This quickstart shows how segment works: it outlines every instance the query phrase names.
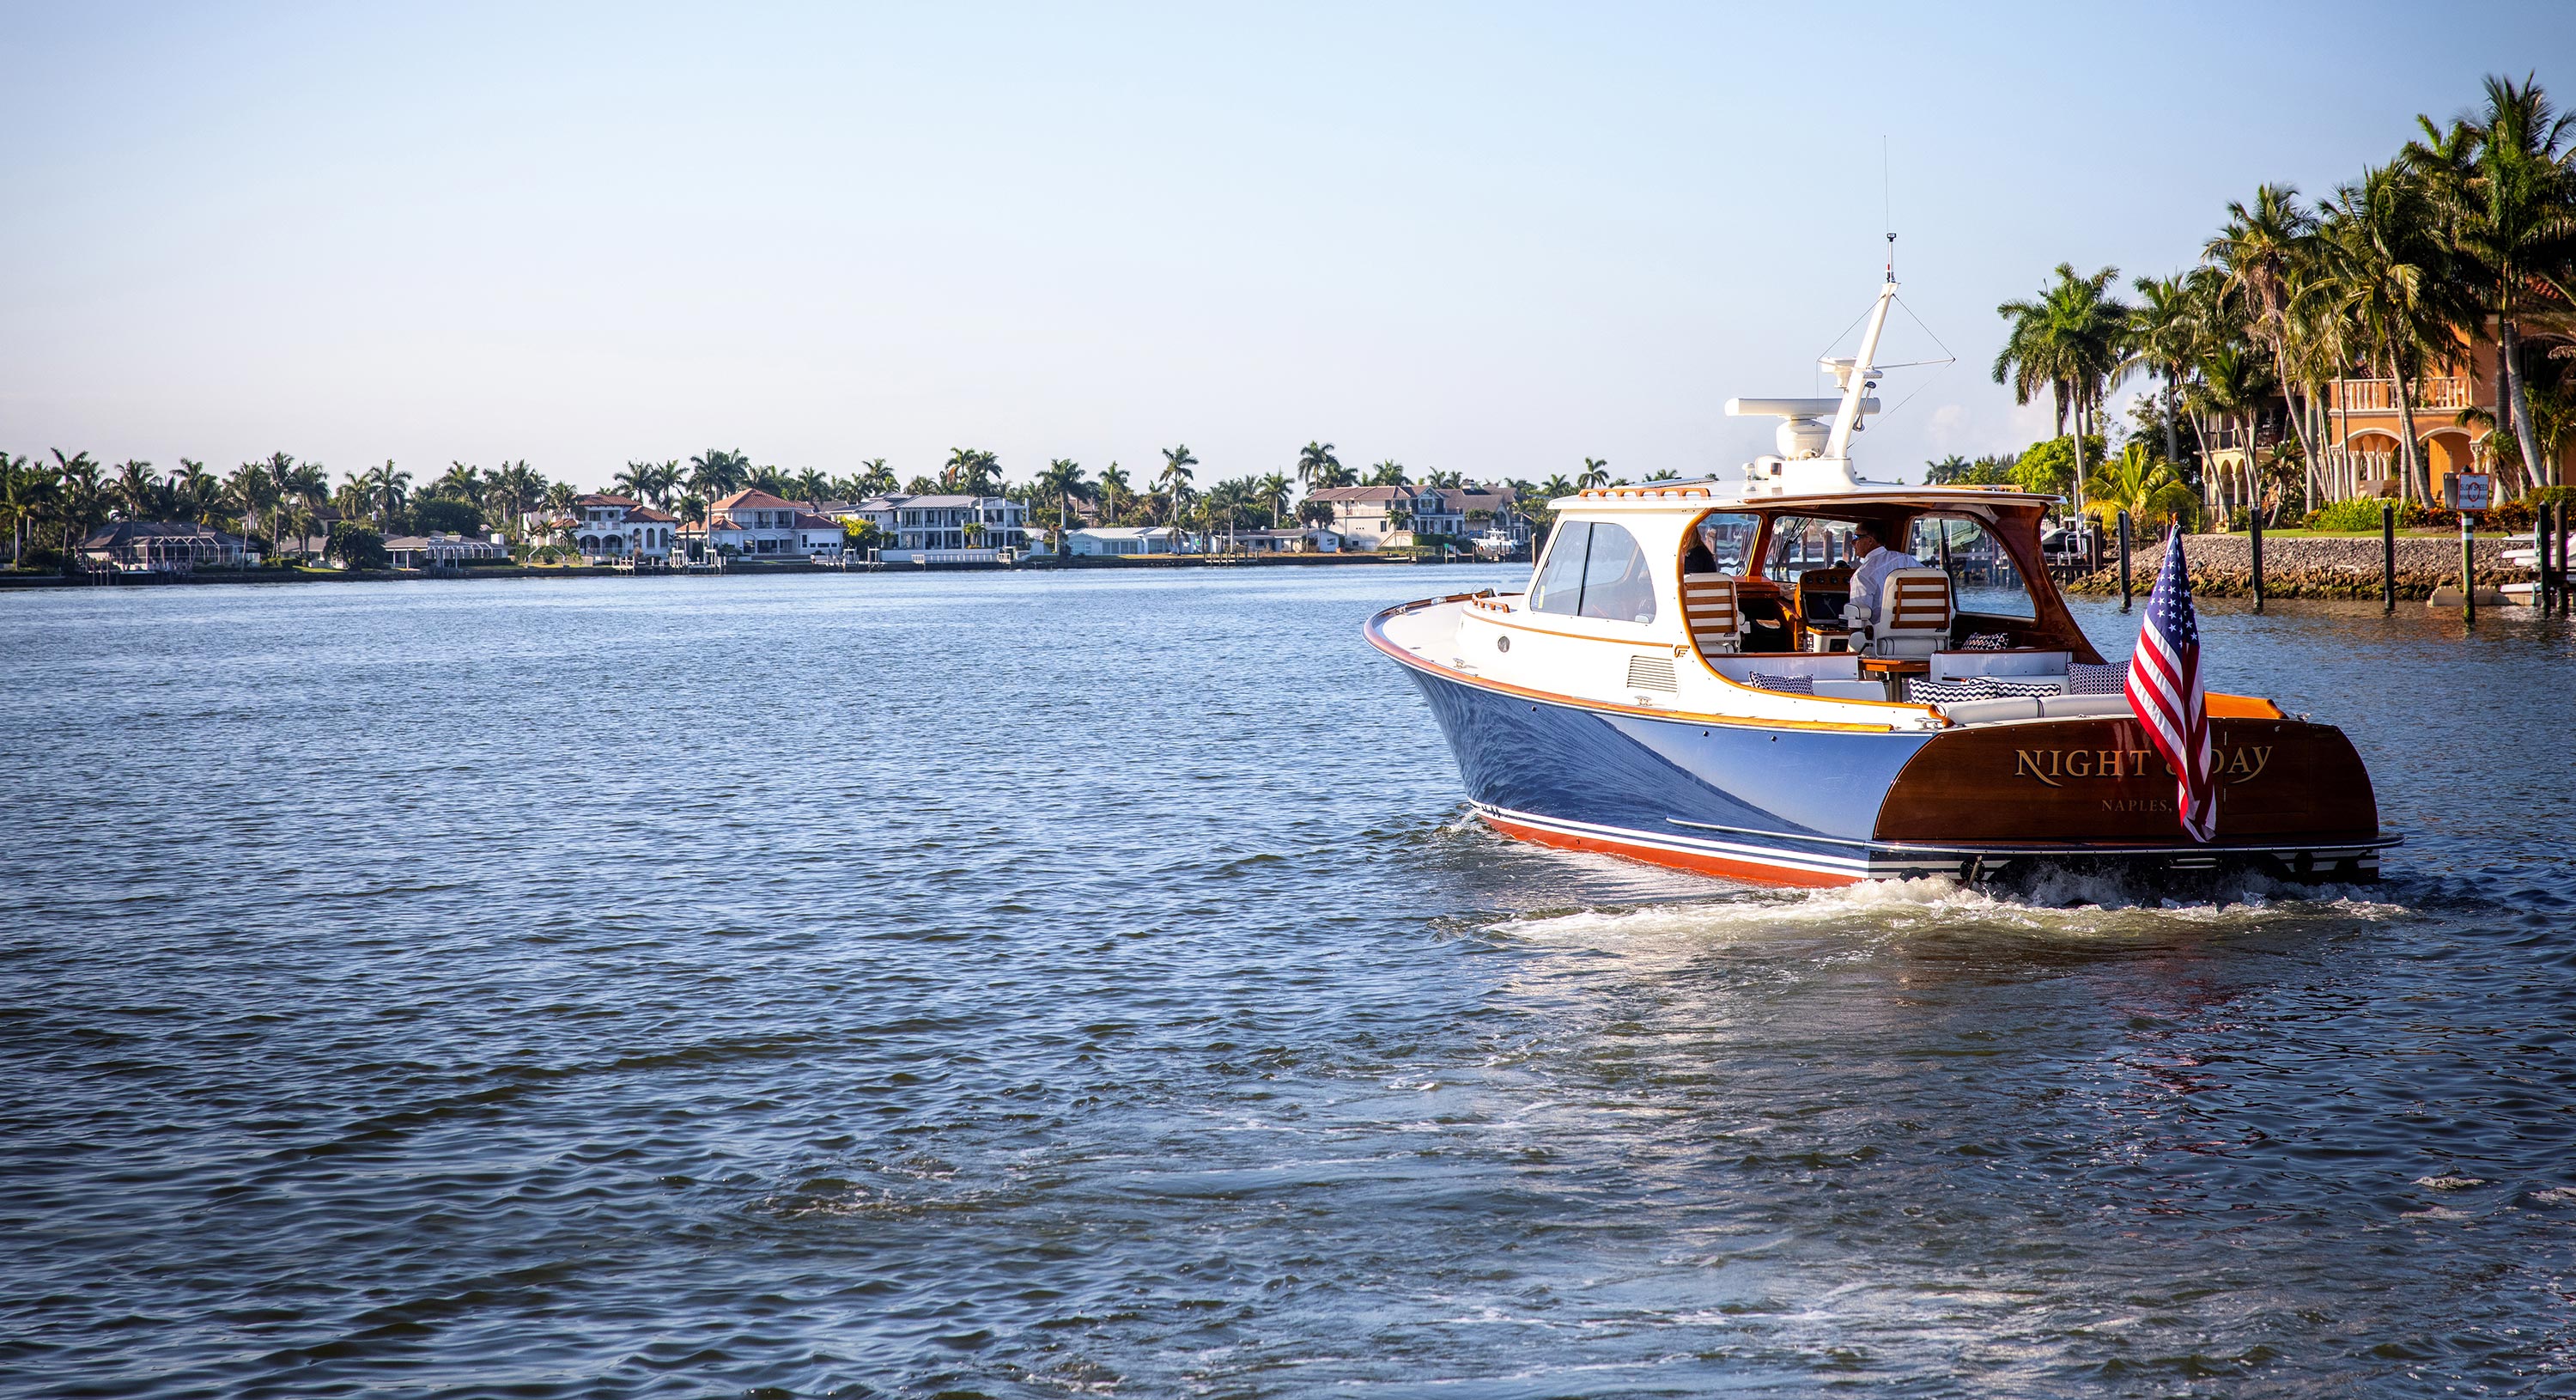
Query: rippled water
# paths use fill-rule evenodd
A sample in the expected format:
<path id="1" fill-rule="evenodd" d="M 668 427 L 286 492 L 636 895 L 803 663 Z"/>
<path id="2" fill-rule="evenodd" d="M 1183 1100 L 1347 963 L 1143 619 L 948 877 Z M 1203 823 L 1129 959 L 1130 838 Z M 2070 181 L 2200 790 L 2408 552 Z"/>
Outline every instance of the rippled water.
<path id="1" fill-rule="evenodd" d="M 847 577 L 88 591 L 1 597 L 0 1388 L 18 1394 L 1630 1395 L 1717 1391 L 2040 1395 L 2570 1393 L 2576 1380 L 2576 1056 L 2567 629 L 2322 606 L 2206 617 L 2217 680 L 2344 723 L 2375 769 L 2386 822 L 2412 834 L 2379 886 L 2171 908 L 2103 889 L 2014 904 L 1930 882 L 1812 895 L 1769 892 L 1507 843 L 1463 822 L 1455 771 L 1419 700 L 1355 629 L 1380 604 L 1511 573 L 1372 569 L 1187 575 Z M 2094 636 L 2121 651 L 2131 624 L 2088 604 Z"/>

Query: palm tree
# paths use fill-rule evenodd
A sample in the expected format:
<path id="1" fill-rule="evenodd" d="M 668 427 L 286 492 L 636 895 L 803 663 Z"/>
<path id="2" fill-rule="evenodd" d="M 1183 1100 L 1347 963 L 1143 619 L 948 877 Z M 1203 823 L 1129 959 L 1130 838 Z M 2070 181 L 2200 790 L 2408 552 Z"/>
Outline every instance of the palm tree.
<path id="1" fill-rule="evenodd" d="M 2295 186 L 2266 184 L 2258 187 L 2253 203 L 2230 202 L 2228 225 L 2203 249 L 2206 263 L 2225 272 L 2225 292 L 2234 299 L 2245 319 L 2246 334 L 2257 344 L 2270 346 L 2292 429 L 2311 474 L 2317 459 L 2304 416 L 2291 399 L 2292 386 L 2299 382 L 2292 370 L 2292 353 L 2305 298 L 2321 286 L 2316 274 L 2320 251 L 2314 215 L 2300 207 Z"/>
<path id="2" fill-rule="evenodd" d="M 1365 484 L 1372 486 L 1403 486 L 1408 484 L 1404 468 L 1396 461 L 1389 459 L 1375 464 Z"/>
<path id="3" fill-rule="evenodd" d="M 2425 139 L 2409 145 L 2408 158 L 2432 178 L 2437 199 L 2450 206 L 2455 244 L 2480 276 L 2486 312 L 2497 325 L 2496 418 L 2507 424 L 2530 484 L 2541 484 L 2547 470 L 2528 420 L 2529 408 L 2519 353 L 2521 317 L 2538 294 L 2576 301 L 2576 153 L 2567 149 L 2576 114 L 2559 114 L 2535 82 L 2491 76 L 2485 80 L 2486 110 L 2473 121 L 2457 122 L 2447 135 L 2419 116 Z"/>
<path id="4" fill-rule="evenodd" d="M 160 503 L 160 481 L 148 461 L 129 460 L 117 466 L 113 489 L 113 494 L 126 519 L 138 521 L 153 518 Z"/>
<path id="5" fill-rule="evenodd" d="M 711 502 L 742 489 L 751 474 L 751 465 L 746 455 L 738 451 L 711 449 L 690 459 L 689 488 Z"/>
<path id="6" fill-rule="evenodd" d="M 26 455 L 11 457 L 0 453 L 0 515 L 5 515 L 11 530 L 11 565 L 16 568 L 22 563 L 26 537 L 30 529 L 60 497 L 60 488 L 55 472 L 31 461 Z"/>
<path id="7" fill-rule="evenodd" d="M 275 484 L 264 463 L 246 462 L 236 467 L 226 480 L 226 489 L 230 504 L 239 515 L 244 535 L 257 534 L 257 520 L 265 515 L 277 499 Z"/>
<path id="8" fill-rule="evenodd" d="M 1132 498 L 1132 489 L 1128 476 L 1114 460 L 1111 465 L 1100 473 L 1098 484 L 1102 492 L 1103 506 L 1108 523 L 1124 523 L 1123 503 Z"/>
<path id="9" fill-rule="evenodd" d="M 894 494 L 900 483 L 883 458 L 874 458 L 863 463 L 864 471 L 858 478 L 856 494 L 863 498 L 871 496 Z"/>
<path id="10" fill-rule="evenodd" d="M 613 476 L 610 484 L 612 489 L 641 503 L 648 502 L 654 463 L 629 461 L 624 469 Z"/>
<path id="11" fill-rule="evenodd" d="M 1608 460 L 1586 457 L 1581 472 L 1575 477 L 1574 486 L 1576 490 L 1594 489 L 1609 486 Z"/>
<path id="12" fill-rule="evenodd" d="M 2205 410 L 2238 427 L 2238 439 L 2244 455 L 2240 471 L 2244 504 L 2253 504 L 2259 493 L 2259 471 L 2254 432 L 2262 409 L 2270 400 L 2276 386 L 2259 356 L 2237 341 L 2219 343 L 2206 350 L 2197 366 L 2195 380 L 2186 397 L 2197 410 Z M 2231 513 L 2226 498 L 2225 483 L 2204 480 L 2204 490 L 2214 495 L 2213 505 L 2222 518 Z"/>
<path id="13" fill-rule="evenodd" d="M 2370 358 L 2392 381 L 2401 423 L 2401 482 L 2411 500 L 2429 501 L 2429 477 L 2421 456 L 2414 419 L 2414 384 L 2428 357 L 2476 317 L 2476 308 L 2437 237 L 2430 185 L 2418 170 L 2401 162 L 2366 170 L 2360 183 L 2343 186 L 2328 206 L 2322 229 L 2335 310 L 2350 326 Z"/>
<path id="14" fill-rule="evenodd" d="M 817 469 L 808 468 L 796 474 L 792 482 L 797 497 L 818 506 L 832 494 L 832 483 L 824 473 Z"/>
<path id="15" fill-rule="evenodd" d="M 371 509 L 379 528 L 384 527 L 392 515 L 402 510 L 408 498 L 411 475 L 397 469 L 395 462 L 389 459 L 382 466 L 361 473 L 361 485 L 371 504 Z"/>
<path id="16" fill-rule="evenodd" d="M 171 490 L 188 520 L 211 526 L 222 521 L 223 486 L 221 480 L 210 473 L 201 462 L 182 458 L 180 469 L 171 474 Z"/>
<path id="17" fill-rule="evenodd" d="M 1311 440 L 1300 452 L 1295 472 L 1300 484 L 1309 492 L 1334 484 L 1330 478 L 1344 470 L 1335 454 L 1335 444 Z"/>
<path id="18" fill-rule="evenodd" d="M 510 525 L 512 533 L 524 539 L 524 517 L 543 501 L 548 489 L 543 477 L 532 469 L 525 460 L 505 464 L 495 472 L 491 485 L 495 505 Z M 676 462 L 664 464 L 671 481 L 675 482 L 679 473 Z"/>
<path id="19" fill-rule="evenodd" d="M 1175 525 L 1180 511 L 1194 494 L 1191 489 L 1192 473 L 1190 468 L 1200 463 L 1185 444 L 1161 450 L 1166 465 L 1156 478 L 1158 491 L 1168 503 L 1167 512 Z"/>
<path id="20" fill-rule="evenodd" d="M 2110 266 L 2080 277 L 2070 263 L 2061 263 L 2055 270 L 2056 281 L 2035 300 L 2005 302 L 1996 309 L 2011 327 L 1992 367 L 1993 382 L 2012 386 L 2017 404 L 2028 404 L 2042 386 L 2050 391 L 2057 430 L 2063 436 L 2072 418 L 2076 509 L 2082 511 L 2086 438 L 2095 431 L 2094 414 L 2126 360 L 2128 307 L 2104 293 L 2118 272 Z"/>
<path id="21" fill-rule="evenodd" d="M 2126 342 L 2132 353 L 2153 370 L 2161 382 L 2165 460 L 2181 462 L 2178 438 L 2178 401 L 2184 381 L 2207 333 L 2202 316 L 2203 305 L 2185 274 L 2159 278 L 2141 276 L 2132 281 L 2140 300 L 2129 309 Z"/>
<path id="22" fill-rule="evenodd" d="M 1292 484 L 1285 474 L 1274 472 L 1261 478 L 1257 484 L 1257 497 L 1268 507 L 1273 528 L 1284 528 L 1287 524 L 1287 498 Z"/>
<path id="23" fill-rule="evenodd" d="M 57 448 L 52 450 L 59 482 L 56 515 L 62 525 L 61 547 L 68 555 L 77 540 L 105 518 L 112 500 L 101 466 L 85 451 L 67 456 Z"/>
<path id="24" fill-rule="evenodd" d="M 1546 499 L 1550 501 L 1574 494 L 1582 488 L 1571 481 L 1563 474 L 1553 474 L 1542 483 L 1539 489 Z M 1592 459 L 1586 459 L 1588 466 Z"/>
<path id="25" fill-rule="evenodd" d="M 1054 459 L 1038 474 L 1036 485 L 1043 497 L 1051 497 L 1057 505 L 1059 532 L 1069 527 L 1069 507 L 1071 498 L 1084 493 L 1083 470 L 1078 462 L 1068 459 Z"/>
<path id="26" fill-rule="evenodd" d="M 2097 467 L 2087 485 L 2092 511 L 2108 523 L 2122 509 L 2142 525 L 2186 518 L 2197 503 L 2195 492 L 2183 482 L 2171 461 L 2151 458 L 2144 443 L 2130 442 L 2120 455 Z"/>

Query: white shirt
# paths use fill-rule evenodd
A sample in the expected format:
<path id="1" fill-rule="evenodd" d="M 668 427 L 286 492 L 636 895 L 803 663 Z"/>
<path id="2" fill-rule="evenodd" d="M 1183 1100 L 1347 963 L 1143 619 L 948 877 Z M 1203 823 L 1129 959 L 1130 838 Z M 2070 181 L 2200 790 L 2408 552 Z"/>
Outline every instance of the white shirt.
<path id="1" fill-rule="evenodd" d="M 1850 602 L 1859 608 L 1869 624 L 1874 627 L 1878 620 L 1880 597 L 1887 576 L 1896 570 L 1922 567 L 1919 560 L 1907 553 L 1883 546 L 1865 556 L 1852 572 Z"/>

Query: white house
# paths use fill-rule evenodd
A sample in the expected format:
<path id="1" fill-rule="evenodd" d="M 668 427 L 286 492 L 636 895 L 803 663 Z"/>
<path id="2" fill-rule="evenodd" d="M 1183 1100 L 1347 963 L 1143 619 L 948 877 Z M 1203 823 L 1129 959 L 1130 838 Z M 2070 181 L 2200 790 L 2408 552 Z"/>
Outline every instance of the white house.
<path id="1" fill-rule="evenodd" d="M 1230 536 L 1220 537 L 1240 552 L 1258 554 L 1300 554 L 1341 552 L 1342 537 L 1332 529 L 1310 527 L 1240 531 Z"/>
<path id="2" fill-rule="evenodd" d="M 1415 544 L 1420 536 L 1439 535 L 1457 539 L 1498 532 L 1525 548 L 1530 538 L 1529 521 L 1519 513 L 1514 492 L 1508 487 L 1474 485 L 1458 488 L 1403 486 L 1324 487 L 1310 497 L 1328 504 L 1334 512 L 1334 527 L 1343 535 L 1346 549 L 1367 549 Z M 1471 520 L 1470 515 L 1491 517 Z"/>
<path id="3" fill-rule="evenodd" d="M 507 547 L 488 540 L 449 532 L 420 536 L 397 536 L 383 541 L 392 568 L 436 571 L 457 568 L 476 561 L 506 561 L 510 555 Z"/>
<path id="4" fill-rule="evenodd" d="M 1073 530 L 1066 533 L 1066 553 L 1075 556 L 1125 556 L 1166 555 L 1189 552 L 1189 536 L 1174 527 L 1111 526 Z"/>
<path id="5" fill-rule="evenodd" d="M 570 535 L 576 548 L 590 564 L 629 558 L 666 562 L 673 551 L 678 518 L 620 495 L 594 493 L 577 497 L 571 522 L 556 522 L 554 527 Z"/>
<path id="6" fill-rule="evenodd" d="M 1418 493 L 1411 486 L 1356 486 L 1324 488 L 1312 492 L 1309 498 L 1329 505 L 1334 513 L 1333 527 L 1344 540 L 1346 549 L 1371 550 L 1390 545 L 1411 544 L 1410 516 Z"/>
<path id="7" fill-rule="evenodd" d="M 973 551 L 1024 550 L 1029 546 L 1025 504 L 1002 496 L 934 495 L 883 495 L 858 504 L 854 513 L 877 529 L 880 549 L 888 554 L 916 551 Z"/>

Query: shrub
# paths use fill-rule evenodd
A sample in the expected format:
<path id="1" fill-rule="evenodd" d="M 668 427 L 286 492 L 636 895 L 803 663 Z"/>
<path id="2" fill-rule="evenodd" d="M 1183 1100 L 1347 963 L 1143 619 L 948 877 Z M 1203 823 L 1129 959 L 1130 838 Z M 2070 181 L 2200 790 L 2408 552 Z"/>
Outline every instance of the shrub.
<path id="1" fill-rule="evenodd" d="M 2388 503 L 2376 498 L 2355 498 L 2332 503 L 2309 514 L 2303 523 L 2310 529 L 2345 532 L 2367 532 L 2379 529 L 2382 522 L 2382 507 Z M 2405 510 L 2401 507 L 2401 518 Z"/>
<path id="2" fill-rule="evenodd" d="M 352 569 L 385 568 L 390 560 L 381 536 L 374 528 L 342 520 L 331 525 L 326 553 Z"/>

